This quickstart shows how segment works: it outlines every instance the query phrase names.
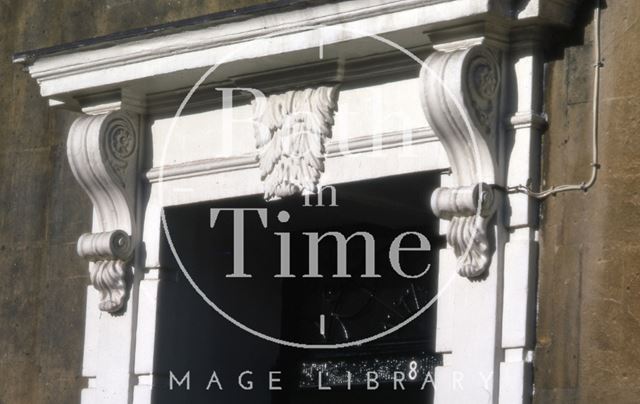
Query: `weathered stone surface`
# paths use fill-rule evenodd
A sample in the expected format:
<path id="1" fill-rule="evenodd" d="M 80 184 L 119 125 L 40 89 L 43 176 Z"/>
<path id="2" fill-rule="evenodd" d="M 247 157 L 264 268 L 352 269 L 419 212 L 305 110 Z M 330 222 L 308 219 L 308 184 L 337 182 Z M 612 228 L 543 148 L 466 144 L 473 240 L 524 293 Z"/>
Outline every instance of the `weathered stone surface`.
<path id="1" fill-rule="evenodd" d="M 602 50 L 606 65 L 602 71 L 601 98 L 600 148 L 602 169 L 596 186 L 587 193 L 567 193 L 551 198 L 543 204 L 536 360 L 535 367 L 535 403 L 636 403 L 640 394 L 640 249 L 637 232 L 640 227 L 640 144 L 637 140 L 640 124 L 638 117 L 640 106 L 640 49 L 637 45 L 640 38 L 640 3 L 636 1 L 610 1 L 602 14 Z M 550 119 L 550 127 L 544 138 L 544 178 L 547 186 L 587 181 L 591 154 L 591 106 L 593 71 L 592 15 L 593 1 L 583 4 L 583 19 L 589 22 L 584 32 L 584 43 L 566 50 L 565 59 L 549 62 L 546 106 Z"/>
<path id="2" fill-rule="evenodd" d="M 91 205 L 70 174 L 64 151 L 65 123 L 61 115 L 49 110 L 32 80 L 9 61 L 15 51 L 44 47 L 146 25 L 155 24 L 263 2 L 265 0 L 109 0 L 90 4 L 85 0 L 54 0 L 42 1 L 0 0 L 0 189 L 0 396 L 0 404 L 47 403 L 77 403 L 84 382 L 80 377 L 84 320 L 84 285 L 88 284 L 86 264 L 74 254 L 77 235 L 90 229 Z M 601 155 L 603 168 L 596 186 L 588 193 L 561 194 L 543 204 L 535 384 L 537 403 L 636 403 L 640 394 L 640 247 L 636 237 L 640 224 L 640 143 L 636 139 L 640 130 L 640 23 L 640 3 L 635 0 L 612 0 L 603 14 L 603 55 L 606 60 L 602 85 Z M 545 184 L 555 185 L 587 179 L 590 156 L 591 36 L 590 26 L 585 31 L 586 43 L 566 51 L 566 59 L 549 62 L 546 103 L 552 125 L 544 139 Z M 589 19 L 589 2 L 585 2 L 585 16 Z"/>
<path id="3" fill-rule="evenodd" d="M 111 0 L 89 3 L 85 0 L 59 0 L 37 1 L 9 0 L 0 2 L 0 174 L 0 321 L 0 404 L 78 403 L 81 388 L 87 383 L 80 377 L 84 331 L 85 287 L 88 283 L 86 262 L 76 256 L 75 245 L 78 235 L 90 230 L 91 204 L 72 176 L 66 159 L 65 142 L 69 122 L 63 114 L 50 110 L 38 91 L 37 84 L 17 66 L 11 64 L 11 55 L 19 51 L 50 46 L 133 28 L 162 23 L 265 2 L 261 0 L 228 0 L 216 1 L 194 0 Z"/>

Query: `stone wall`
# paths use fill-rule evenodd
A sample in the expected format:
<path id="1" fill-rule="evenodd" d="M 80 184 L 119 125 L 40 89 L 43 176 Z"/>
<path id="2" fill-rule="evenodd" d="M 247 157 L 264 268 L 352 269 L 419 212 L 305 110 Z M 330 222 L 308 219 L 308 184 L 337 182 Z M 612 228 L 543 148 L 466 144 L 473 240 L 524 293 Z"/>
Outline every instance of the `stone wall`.
<path id="1" fill-rule="evenodd" d="M 45 100 L 40 97 L 36 83 L 10 61 L 14 52 L 50 46 L 134 28 L 198 16 L 227 9 L 266 2 L 257 0 L 109 0 L 90 2 L 83 0 L 0 0 L 0 156 L 0 404 L 78 403 L 80 390 L 87 383 L 80 377 L 84 331 L 85 287 L 88 283 L 86 264 L 75 254 L 75 243 L 79 235 L 90 230 L 91 212 L 90 202 L 72 177 L 66 158 L 65 131 L 69 124 L 62 115 L 49 109 Z"/>
<path id="2" fill-rule="evenodd" d="M 569 193 L 550 198 L 543 204 L 542 217 L 537 340 L 535 371 L 535 402 L 540 404 L 607 403 L 625 404 L 637 403 L 640 396 L 640 244 L 637 239 L 640 227 L 640 143 L 637 139 L 640 127 L 640 3 L 636 0 L 611 0 L 602 14 L 602 55 L 605 60 L 601 81 L 600 160 L 602 165 L 597 184 L 587 193 Z M 570 47 L 553 56 L 547 67 L 546 106 L 551 126 L 544 137 L 544 179 L 547 186 L 587 181 L 590 173 L 591 151 L 591 100 L 593 88 L 593 1 L 584 1 L 577 28 L 564 36 Z"/>
<path id="3" fill-rule="evenodd" d="M 86 265 L 74 252 L 78 235 L 90 229 L 90 203 L 71 176 L 65 154 L 65 130 L 69 123 L 62 114 L 50 110 L 38 93 L 37 84 L 10 62 L 10 55 L 21 50 L 39 48 L 147 25 L 162 23 L 256 3 L 265 0 L 107 0 L 89 4 L 86 0 L 0 0 L 0 193 L 0 404 L 77 403 L 84 381 L 80 378 L 84 324 L 85 287 L 88 283 Z M 596 186 L 587 193 L 563 194 L 549 199 L 542 206 L 539 300 L 534 401 L 538 403 L 636 403 L 640 394 L 640 246 L 636 234 L 640 226 L 640 144 L 634 138 L 640 130 L 640 3 L 636 0 L 612 0 L 603 14 L 602 29 L 603 56 L 600 143 L 602 169 Z M 587 180 L 589 174 L 592 62 L 592 1 L 585 1 L 575 31 L 556 34 L 557 47 L 569 45 L 566 51 L 550 52 L 547 72 L 546 107 L 551 125 L 544 137 L 544 178 L 547 186 Z"/>

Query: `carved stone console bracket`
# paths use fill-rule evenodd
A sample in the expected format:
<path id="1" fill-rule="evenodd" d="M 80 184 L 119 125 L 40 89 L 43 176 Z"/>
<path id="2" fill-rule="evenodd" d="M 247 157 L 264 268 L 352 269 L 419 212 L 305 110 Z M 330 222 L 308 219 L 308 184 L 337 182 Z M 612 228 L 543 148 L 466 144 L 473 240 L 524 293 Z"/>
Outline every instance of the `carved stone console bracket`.
<path id="1" fill-rule="evenodd" d="M 324 171 L 325 145 L 327 139 L 331 138 L 335 112 L 337 108 L 338 86 L 319 86 L 319 87 L 294 90 L 279 94 L 274 94 L 254 102 L 256 130 L 256 146 L 258 150 L 259 167 L 264 185 L 264 199 L 270 200 L 289 196 L 297 193 L 310 194 L 317 192 L 317 185 L 321 175 Z"/>
<path id="2" fill-rule="evenodd" d="M 92 200 L 94 208 L 94 233 L 85 234 L 80 237 L 77 246 L 77 254 L 91 262 L 89 267 L 91 283 L 101 293 L 100 310 L 114 313 L 123 308 L 126 300 L 127 288 L 127 266 L 132 257 L 136 242 L 134 214 L 139 137 L 137 127 L 131 117 L 123 112 L 111 112 L 104 114 L 80 117 L 71 125 L 67 146 L 68 159 L 75 177 Z"/>
<path id="3" fill-rule="evenodd" d="M 458 273 L 465 277 L 478 277 L 489 267 L 493 253 L 493 247 L 488 234 L 490 222 L 495 210 L 494 194 L 491 185 L 495 183 L 497 145 L 497 121 L 501 83 L 501 72 L 498 52 L 472 41 L 446 46 L 436 47 L 436 51 L 427 58 L 421 72 L 421 79 L 423 108 L 428 122 L 444 146 L 451 164 L 456 188 L 439 188 L 432 194 L 431 205 L 436 216 L 451 221 L 446 238 L 458 258 Z"/>

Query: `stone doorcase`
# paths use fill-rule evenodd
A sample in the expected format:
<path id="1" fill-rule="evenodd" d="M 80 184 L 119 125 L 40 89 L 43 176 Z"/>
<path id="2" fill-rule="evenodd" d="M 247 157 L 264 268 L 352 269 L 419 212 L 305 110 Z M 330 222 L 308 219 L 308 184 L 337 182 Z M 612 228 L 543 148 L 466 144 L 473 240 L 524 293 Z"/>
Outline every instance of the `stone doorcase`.
<path id="1" fill-rule="evenodd" d="M 546 124 L 542 111 L 542 51 L 550 28 L 571 25 L 576 0 L 352 0 L 348 1 L 280 2 L 247 12 L 240 11 L 15 55 L 15 62 L 25 64 L 51 106 L 79 114 L 68 134 L 68 158 L 74 174 L 94 204 L 93 232 L 79 236 L 78 253 L 88 261 L 92 285 L 88 289 L 83 376 L 89 381 L 82 394 L 82 403 L 150 404 L 152 391 L 166 375 L 154 374 L 154 347 L 160 273 L 161 211 L 166 207 L 261 193 L 268 198 L 315 192 L 319 186 L 419 171 L 442 171 L 442 186 L 432 196 L 430 209 L 441 219 L 441 232 L 447 236 L 448 247 L 439 253 L 440 295 L 437 306 L 437 351 L 443 355 L 443 365 L 436 370 L 435 403 L 526 403 L 530 401 L 535 318 L 535 282 L 537 267 L 537 204 L 523 194 L 506 194 L 506 187 L 538 183 L 540 135 Z M 262 102 L 271 115 L 311 113 L 315 134 L 323 147 L 323 163 L 301 167 L 279 155 L 265 155 L 264 143 L 249 120 L 256 111 L 247 91 L 235 91 L 232 105 L 223 105 L 222 93 L 228 88 L 259 88 L 268 95 Z M 362 104 L 374 98 L 388 119 L 369 125 L 373 118 Z M 190 89 L 213 66 L 218 66 L 191 95 Z M 278 159 L 288 170 L 278 170 L 268 159 Z M 188 94 L 182 115 L 173 119 Z M 293 167 L 305 172 L 292 178 Z M 223 136 L 232 129 L 234 138 Z"/>

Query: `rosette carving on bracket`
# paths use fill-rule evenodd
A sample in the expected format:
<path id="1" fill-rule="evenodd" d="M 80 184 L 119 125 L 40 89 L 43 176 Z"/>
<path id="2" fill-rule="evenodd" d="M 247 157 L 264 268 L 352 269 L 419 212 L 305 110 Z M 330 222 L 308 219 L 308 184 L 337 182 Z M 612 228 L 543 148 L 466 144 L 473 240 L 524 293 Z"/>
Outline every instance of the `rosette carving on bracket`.
<path id="1" fill-rule="evenodd" d="M 127 272 L 136 244 L 134 208 L 136 192 L 139 136 L 135 122 L 130 116 L 123 112 L 116 111 L 105 114 L 79 117 L 70 127 L 67 145 L 67 154 L 73 174 L 90 198 L 94 208 L 93 233 L 83 234 L 79 239 L 77 246 L 78 254 L 89 261 L 89 268 L 91 283 L 100 293 L 101 299 L 99 305 L 100 310 L 113 313 L 122 309 L 125 304 L 127 292 Z"/>
<path id="2" fill-rule="evenodd" d="M 319 179 L 324 170 L 325 148 L 326 140 L 332 136 L 332 128 L 334 121 L 334 114 L 337 109 L 338 86 L 319 86 L 319 87 L 288 91 L 280 94 L 274 94 L 254 102 L 256 130 L 256 146 L 258 150 L 259 167 L 264 185 L 264 198 L 268 200 L 277 199 L 298 193 L 307 194 L 316 193 Z"/>
<path id="3" fill-rule="evenodd" d="M 447 152 L 456 186 L 452 188 L 439 188 L 432 194 L 431 207 L 437 217 L 450 221 L 447 236 L 448 243 L 453 249 L 458 259 L 458 274 L 468 278 L 480 276 L 489 267 L 494 250 L 490 224 L 496 208 L 495 196 L 492 185 L 496 183 L 497 153 L 497 123 L 502 77 L 498 53 L 484 45 L 470 42 L 438 47 L 426 60 L 421 71 L 421 97 L 426 118 Z"/>

